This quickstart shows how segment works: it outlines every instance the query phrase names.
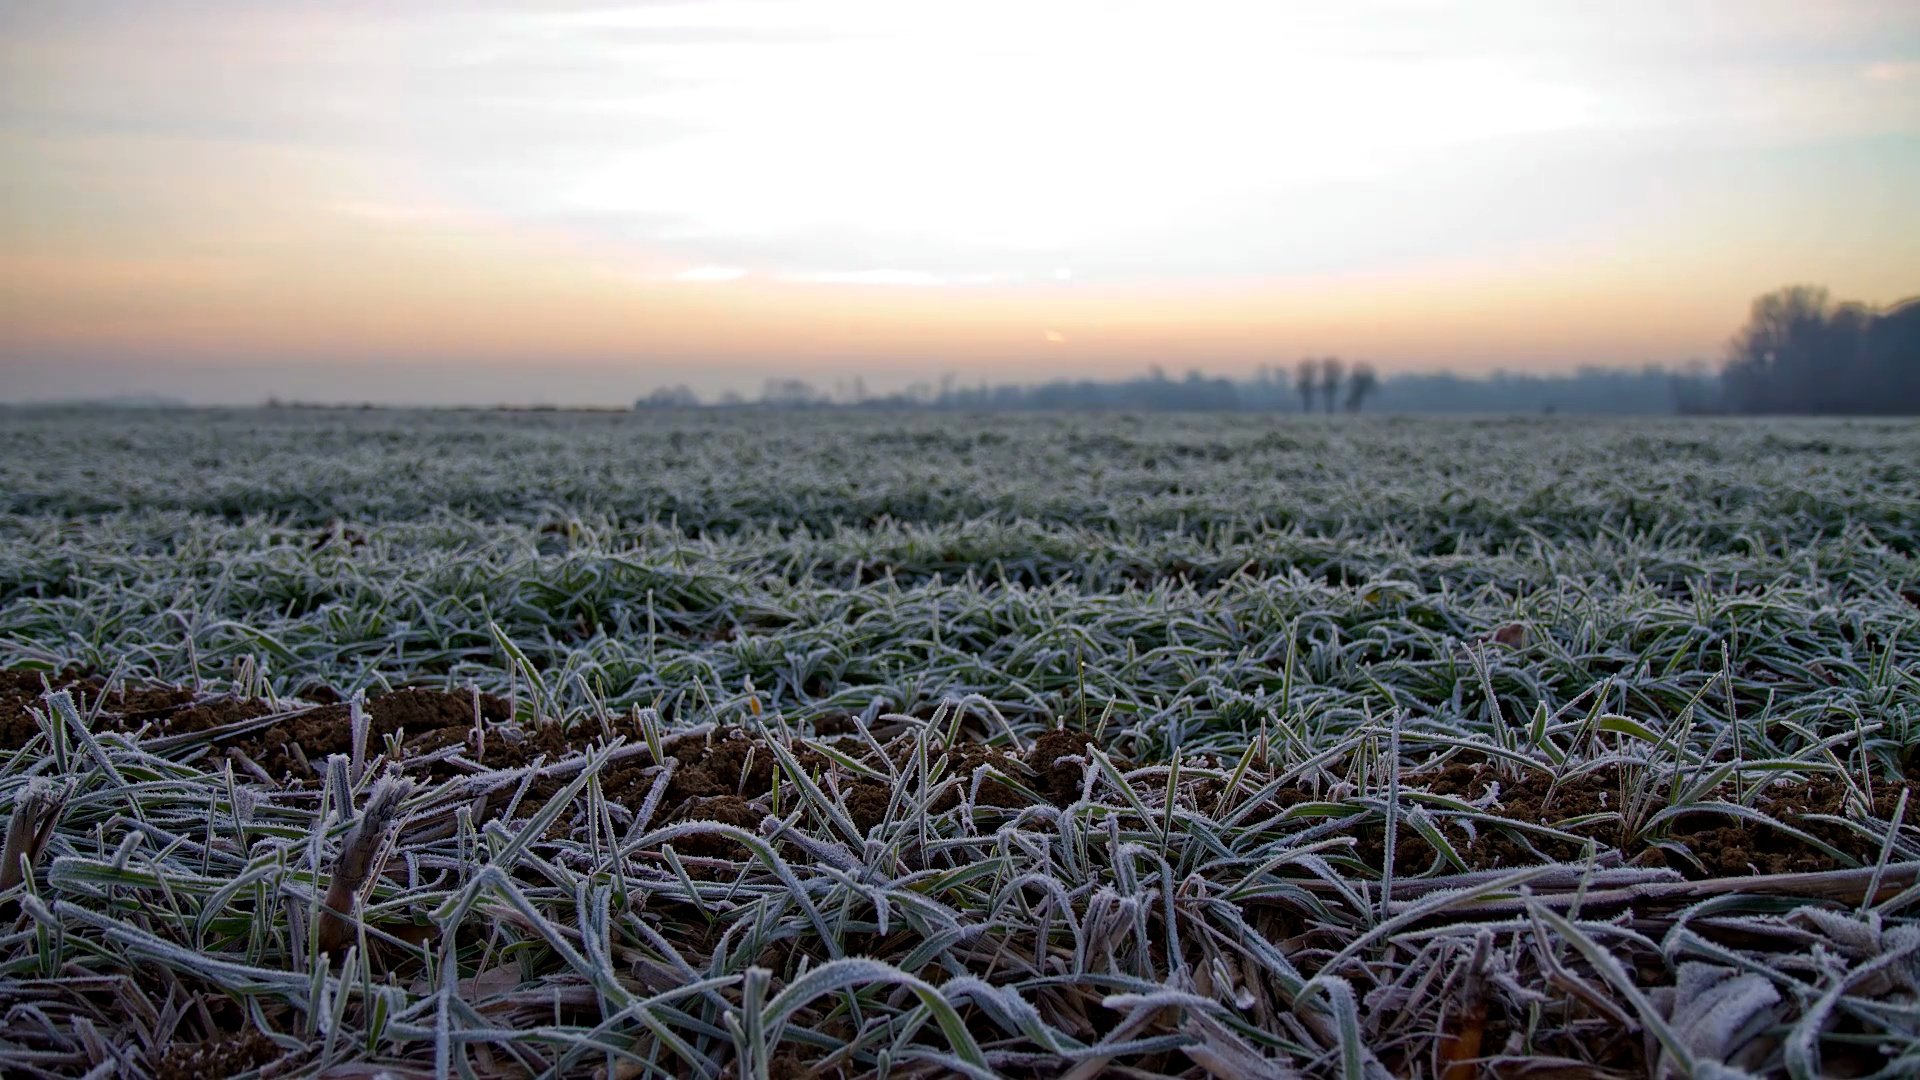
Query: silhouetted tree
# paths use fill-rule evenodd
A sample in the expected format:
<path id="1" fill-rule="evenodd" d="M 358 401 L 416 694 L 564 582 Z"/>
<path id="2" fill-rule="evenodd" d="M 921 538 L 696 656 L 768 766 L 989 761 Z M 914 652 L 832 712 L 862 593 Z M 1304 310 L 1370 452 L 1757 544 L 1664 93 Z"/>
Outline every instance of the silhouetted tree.
<path id="1" fill-rule="evenodd" d="M 1883 404 L 1883 412 L 1920 413 L 1920 297 L 1894 306 L 1876 317 L 1865 333 L 1862 350 L 1876 375 L 1873 385 L 1872 395 Z"/>
<path id="2" fill-rule="evenodd" d="M 1344 364 L 1339 358 L 1330 356 L 1320 360 L 1320 387 L 1326 413 L 1331 414 L 1335 411 L 1336 400 L 1344 371 Z"/>
<path id="3" fill-rule="evenodd" d="M 657 408 L 694 407 L 700 404 L 698 396 L 685 385 L 661 386 L 634 403 L 636 408 Z"/>
<path id="4" fill-rule="evenodd" d="M 1833 304 L 1825 288 L 1803 285 L 1780 289 L 1755 300 L 1747 323 L 1731 340 L 1721 380 L 1729 408 L 1745 413 L 1822 413 L 1883 414 L 1920 412 L 1920 342 L 1914 335 L 1920 301 L 1910 301 L 1880 313 L 1858 303 Z"/>
<path id="5" fill-rule="evenodd" d="M 1378 376 L 1370 364 L 1363 361 L 1354 365 L 1349 380 L 1349 386 L 1346 402 L 1346 410 L 1351 413 L 1359 412 L 1366 398 L 1376 390 L 1378 385 Z"/>
<path id="6" fill-rule="evenodd" d="M 1303 358 L 1297 363 L 1295 387 L 1302 400 L 1302 413 L 1311 413 L 1313 409 L 1313 400 L 1317 387 L 1318 363 L 1314 358 Z"/>
<path id="7" fill-rule="evenodd" d="M 1754 300 L 1747 324 L 1732 339 L 1722 379 L 1733 407 L 1744 412 L 1797 411 L 1807 406 L 1818 392 L 1823 361 L 1828 360 L 1830 297 L 1824 288 L 1803 285 L 1784 288 Z"/>

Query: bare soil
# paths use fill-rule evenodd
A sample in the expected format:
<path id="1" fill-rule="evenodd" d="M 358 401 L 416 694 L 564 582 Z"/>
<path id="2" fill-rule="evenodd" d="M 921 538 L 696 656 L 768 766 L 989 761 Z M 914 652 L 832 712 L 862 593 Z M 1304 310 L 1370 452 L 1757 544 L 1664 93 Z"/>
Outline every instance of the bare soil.
<path id="1" fill-rule="evenodd" d="M 299 782 L 316 781 L 325 760 L 331 754 L 352 752 L 352 731 L 349 705 L 332 704 L 298 714 L 261 732 L 225 743 L 246 753 L 272 777 Z M 405 688 L 370 697 L 366 706 L 369 722 L 369 752 L 377 752 L 384 738 L 405 731 L 404 745 L 417 754 L 463 740 L 474 725 L 476 695 L 469 692 L 453 692 L 419 688 Z M 505 699 L 479 694 L 479 714 L 488 723 L 503 723 L 512 718 Z M 509 756 L 518 748 L 503 743 L 498 749 L 489 743 L 489 751 Z"/>
<path id="2" fill-rule="evenodd" d="M 1682 815 L 1665 828 L 1633 840 L 1623 853 L 1644 865 L 1670 867 L 1694 878 L 1832 870 L 1849 865 L 1791 833 L 1713 812 Z M 1510 820 L 1556 826 L 1580 817 L 1623 811 L 1623 800 L 1644 781 L 1614 766 L 1587 772 L 1558 783 L 1536 771 L 1502 779 L 1490 764 L 1453 762 L 1428 779 L 1412 775 L 1405 782 L 1468 801 L 1479 801 L 1497 781 L 1501 788 L 1488 811 Z M 1806 782 L 1776 781 L 1764 791 L 1757 808 L 1782 823 L 1797 828 L 1866 864 L 1878 856 L 1878 848 L 1858 832 L 1836 824 L 1806 819 L 1808 815 L 1844 816 L 1848 784 L 1837 777 L 1821 776 Z M 1484 827 L 1472 842 L 1454 846 L 1470 869 L 1516 867 L 1541 861 L 1528 846 L 1557 861 L 1578 858 L 1578 844 Z M 1622 841 L 1620 823 L 1613 820 L 1562 829 L 1610 845 Z M 1906 781 L 1875 786 L 1874 811 L 1877 818 L 1890 819 L 1902 787 L 1920 786 Z M 1406 856 L 1422 864 L 1434 857 L 1426 843 L 1403 828 L 1398 839 Z M 1360 852 L 1377 858 L 1380 852 L 1380 829 L 1360 830 Z M 1652 842 L 1662 838 L 1683 844 L 1700 865 L 1658 847 Z M 1668 805 L 1658 795 L 1642 812 L 1649 817 Z M 1715 793 L 1717 798 L 1732 802 L 1738 793 L 1730 786 Z"/>
<path id="3" fill-rule="evenodd" d="M 197 695 L 183 687 L 127 685 L 107 695 L 103 677 L 71 668 L 62 672 L 0 671 L 0 750 L 19 749 L 41 731 L 31 712 L 47 688 L 73 690 L 77 706 L 103 730 L 174 735 L 210 730 L 270 714 L 266 701 Z M 369 698 L 369 751 L 378 753 L 386 736 L 405 731 L 403 752 L 409 759 L 469 739 L 477 707 L 489 733 L 478 763 L 497 770 L 562 758 L 601 737 L 600 731 L 546 724 L 531 730 L 515 729 L 506 699 L 463 691 L 405 688 Z M 1540 771 L 1499 770 L 1487 762 L 1457 762 L 1403 776 L 1405 787 L 1485 805 L 1488 814 L 1516 822 L 1554 826 L 1611 847 L 1623 841 L 1616 819 L 1569 825 L 1582 817 L 1614 814 L 1641 780 L 1612 766 L 1555 782 Z M 1691 877 L 1820 871 L 1849 864 L 1780 829 L 1705 812 L 1685 815 L 1654 835 L 1631 839 L 1622 854 L 1641 865 L 1669 866 Z M 777 769 L 774 750 L 741 728 L 674 744 L 675 769 L 660 807 L 659 821 L 713 820 L 752 829 L 766 816 Z M 938 752 L 929 764 L 958 779 L 928 809 L 939 813 L 956 807 L 984 764 L 1060 807 L 1080 796 L 1088 735 L 1052 729 L 1020 753 L 967 740 Z M 216 752 L 239 751 L 282 784 L 311 786 L 328 755 L 352 752 L 349 708 L 333 688 L 310 685 L 299 697 L 320 704 L 253 733 L 218 739 Z M 1775 782 L 1757 802 L 1760 809 L 1865 864 L 1878 857 L 1877 846 L 1857 830 L 1813 816 L 1846 817 L 1850 786 L 1841 778 L 1824 776 L 1802 783 Z M 1481 822 L 1472 836 L 1451 821 L 1442 827 L 1468 869 L 1506 868 L 1579 858 L 1581 845 Z M 893 796 L 889 786 L 845 771 L 802 743 L 791 750 L 804 770 L 842 797 L 850 819 L 863 831 L 885 820 Z M 644 754 L 614 765 L 601 777 L 602 791 L 614 802 L 637 809 L 658 774 Z M 987 775 L 974 793 L 977 805 L 1018 810 L 1034 802 L 1024 791 Z M 1436 854 L 1421 836 L 1404 826 L 1397 837 L 1396 864 L 1405 872 L 1419 872 Z M 1376 867 L 1384 857 L 1384 827 L 1376 819 L 1356 826 L 1354 857 Z M 676 846 L 685 853 L 731 859 L 744 854 L 734 842 L 715 837 L 689 837 Z M 843 738 L 856 731 L 856 720 L 844 712 L 825 712 L 811 721 L 816 737 Z M 1920 788 L 1920 780 L 1876 783 L 1872 812 L 1889 820 L 1903 788 Z M 1296 785 L 1277 793 L 1263 810 L 1272 813 L 1325 796 Z M 522 807 L 534 810 L 561 788 L 560 781 L 542 780 Z M 911 751 L 899 743 L 889 749 L 896 766 L 907 765 Z M 1663 837 L 1691 852 L 1692 861 L 1657 846 Z M 1220 785 L 1204 783 L 1196 795 L 1209 807 Z M 457 770 L 434 765 L 426 775 L 443 779 Z M 920 705 L 912 712 L 931 718 L 933 706 Z M 1657 796 L 1644 814 L 1663 808 Z"/>
<path id="4" fill-rule="evenodd" d="M 42 694 L 50 690 L 70 690 L 82 715 L 97 713 L 94 726 L 100 730 L 172 736 L 207 731 L 273 714 L 274 706 L 265 700 L 195 695 L 190 688 L 129 685 L 106 694 L 103 676 L 70 668 L 57 674 L 20 670 L 0 671 L 0 750 L 19 750 L 42 730 L 31 710 L 44 709 Z M 327 755 L 352 751 L 351 711 L 337 691 L 322 687 L 306 687 L 300 697 L 323 703 L 257 732 L 218 740 L 219 747 L 239 750 L 274 778 L 298 784 L 314 782 Z M 409 753 L 422 753 L 465 737 L 475 718 L 474 693 L 403 687 L 368 699 L 370 751 L 377 751 L 383 738 L 404 730 Z M 540 748 L 502 738 L 489 746 L 486 763 L 498 767 L 517 765 Z M 478 694 L 480 715 L 490 724 L 504 724 L 512 718 L 506 699 Z M 546 749 L 564 751 L 564 743 Z"/>
<path id="5" fill-rule="evenodd" d="M 43 709 L 43 692 L 69 689 L 82 716 L 89 714 L 97 705 L 111 712 L 116 727 L 126 718 L 138 722 L 168 715 L 188 705 L 195 697 L 190 689 L 175 687 L 128 687 L 102 699 L 106 679 L 101 676 L 75 667 L 57 673 L 18 669 L 0 671 L 0 750 L 17 750 L 42 731 L 30 710 Z"/>

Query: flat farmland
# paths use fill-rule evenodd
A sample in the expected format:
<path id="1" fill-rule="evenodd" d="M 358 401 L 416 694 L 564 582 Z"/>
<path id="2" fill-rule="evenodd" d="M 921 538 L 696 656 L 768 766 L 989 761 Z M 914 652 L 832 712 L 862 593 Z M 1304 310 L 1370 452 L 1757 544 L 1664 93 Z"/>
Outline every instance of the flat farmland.
<path id="1" fill-rule="evenodd" d="M 1910 422 L 1625 420 L 709 410 L 622 413 L 0 409 L 0 1061 L 7 1075 L 636 1076 L 1903 1076 L 1920 1070 L 1920 806 L 1920 427 Z"/>

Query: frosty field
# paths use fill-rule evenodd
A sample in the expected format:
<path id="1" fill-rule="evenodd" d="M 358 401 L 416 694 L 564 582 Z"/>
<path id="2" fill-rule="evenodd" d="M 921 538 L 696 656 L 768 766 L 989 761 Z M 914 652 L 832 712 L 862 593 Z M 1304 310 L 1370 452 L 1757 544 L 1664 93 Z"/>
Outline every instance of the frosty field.
<path id="1" fill-rule="evenodd" d="M 620 414 L 0 409 L 0 1009 L 0 1073 L 25 1076 L 838 1076 L 1906 1076 L 1920 1070 L 1920 806 L 1920 427 L 1910 422 L 1467 420 L 1236 415 L 990 415 L 740 410 Z"/>

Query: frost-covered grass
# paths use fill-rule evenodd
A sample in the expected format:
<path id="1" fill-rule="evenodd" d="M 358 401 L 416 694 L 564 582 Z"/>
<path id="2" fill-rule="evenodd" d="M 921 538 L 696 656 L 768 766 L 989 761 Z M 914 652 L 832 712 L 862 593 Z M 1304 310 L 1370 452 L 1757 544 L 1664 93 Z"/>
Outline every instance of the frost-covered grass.
<path id="1" fill-rule="evenodd" d="M 436 754 L 367 735 L 316 784 L 263 783 L 215 732 L 164 740 L 56 694 L 38 703 L 37 738 L 0 759 L 0 801 L 32 862 L 0 940 L 0 1070 L 154 1073 L 165 1049 L 240 1026 L 273 1039 L 248 1059 L 345 1074 L 773 1075 L 808 1066 L 855 1075 L 1473 1075 L 1475 1058 L 1515 1071 L 1521 1058 L 1623 1071 L 1906 1074 L 1920 1064 L 1916 835 L 1904 785 L 1920 772 L 1920 429 L 1908 423 L 1469 421 L 1232 417 L 14 412 L 0 412 L 0 665 L 87 666 L 116 680 L 192 684 L 295 712 L 314 685 L 373 694 L 400 683 L 510 695 L 517 720 Z M 719 818 L 667 792 L 735 729 L 757 756 Z M 491 765 L 483 746 L 559 726 L 558 749 L 519 766 Z M 1726 848 L 1793 852 L 1801 873 L 1755 877 Z"/>

